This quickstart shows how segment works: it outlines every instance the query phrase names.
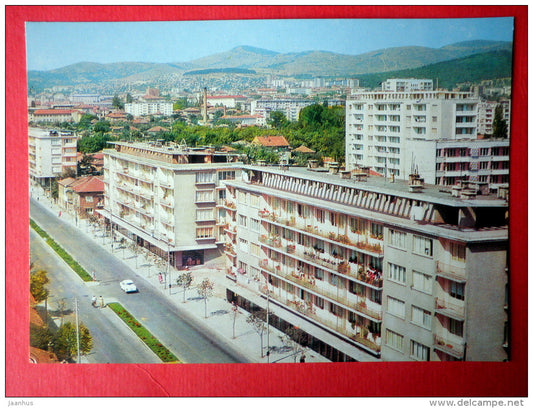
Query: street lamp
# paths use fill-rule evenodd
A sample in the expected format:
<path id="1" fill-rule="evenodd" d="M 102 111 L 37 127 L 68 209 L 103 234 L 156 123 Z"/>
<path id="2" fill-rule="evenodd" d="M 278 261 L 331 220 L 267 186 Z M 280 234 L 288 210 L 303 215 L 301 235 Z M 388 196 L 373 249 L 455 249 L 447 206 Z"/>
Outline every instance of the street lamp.
<path id="1" fill-rule="evenodd" d="M 267 314 L 266 318 L 267 330 L 267 354 L 266 352 L 267 358 L 267 363 L 271 362 L 270 361 L 270 356 L 269 335 L 269 317 L 270 313 L 269 308 L 270 300 L 268 282 L 268 274 L 266 274 L 265 276 L 267 295 Z"/>

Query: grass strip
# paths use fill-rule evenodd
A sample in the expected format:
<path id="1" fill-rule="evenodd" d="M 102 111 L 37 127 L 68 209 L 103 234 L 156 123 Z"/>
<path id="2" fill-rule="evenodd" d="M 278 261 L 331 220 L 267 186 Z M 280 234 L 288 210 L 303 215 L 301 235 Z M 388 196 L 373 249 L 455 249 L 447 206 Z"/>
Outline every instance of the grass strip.
<path id="1" fill-rule="evenodd" d="M 47 234 L 42 228 L 37 225 L 34 220 L 30 219 L 30 224 L 31 228 L 35 230 L 47 243 L 84 281 L 92 281 L 93 279 L 91 275 L 77 262 L 73 259 L 71 255 L 69 254 Z"/>
<path id="2" fill-rule="evenodd" d="M 125 309 L 123 307 L 120 303 L 113 302 L 108 304 L 108 305 L 134 332 L 164 363 L 181 363 L 178 358 L 163 345 Z"/>

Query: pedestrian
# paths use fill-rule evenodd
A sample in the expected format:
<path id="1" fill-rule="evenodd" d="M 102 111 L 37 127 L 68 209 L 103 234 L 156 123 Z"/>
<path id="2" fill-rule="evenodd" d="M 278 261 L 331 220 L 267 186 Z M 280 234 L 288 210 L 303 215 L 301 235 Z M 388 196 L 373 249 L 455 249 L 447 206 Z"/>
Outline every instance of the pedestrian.
<path id="1" fill-rule="evenodd" d="M 59 211 L 58 216 L 59 217 L 61 217 L 61 211 Z"/>
<path id="2" fill-rule="evenodd" d="M 306 358 L 304 354 L 303 353 L 300 359 L 300 363 L 305 363 L 305 360 Z"/>
<path id="3" fill-rule="evenodd" d="M 92 276 L 93 281 L 96 281 L 96 274 L 94 270 L 93 269 Z"/>
<path id="4" fill-rule="evenodd" d="M 104 302 L 104 300 L 102 296 L 99 296 L 100 306 L 102 308 L 104 308 L 105 307 Z"/>
<path id="5" fill-rule="evenodd" d="M 93 294 L 92 299 L 92 305 L 93 307 L 97 307 L 96 301 L 97 301 L 96 295 L 95 297 Z"/>

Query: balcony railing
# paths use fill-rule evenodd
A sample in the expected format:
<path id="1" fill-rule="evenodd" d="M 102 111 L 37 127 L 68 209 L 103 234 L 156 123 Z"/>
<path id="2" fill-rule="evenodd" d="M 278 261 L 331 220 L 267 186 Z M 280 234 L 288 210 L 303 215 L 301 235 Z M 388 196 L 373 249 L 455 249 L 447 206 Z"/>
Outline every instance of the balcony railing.
<path id="1" fill-rule="evenodd" d="M 446 337 L 435 334 L 434 337 L 434 347 L 441 351 L 442 351 L 456 358 L 462 359 L 464 356 L 464 352 L 465 348 L 464 344 L 458 343 L 457 341 L 453 341 L 446 338 Z"/>
<path id="2" fill-rule="evenodd" d="M 459 304 L 460 301 L 454 302 L 440 298 L 437 298 L 435 301 L 436 312 L 458 320 L 464 319 L 465 313 L 464 302 L 460 302 L 464 304 Z"/>
<path id="3" fill-rule="evenodd" d="M 329 320 L 321 317 L 317 315 L 314 308 L 317 307 L 306 302 L 290 301 L 279 296 L 271 290 L 269 296 L 280 303 L 285 305 L 297 312 L 308 317 L 312 320 L 317 322 L 351 339 L 378 355 L 381 348 L 379 345 L 372 341 L 354 333 L 346 329 L 346 324 L 350 324 L 343 318 L 339 323 L 336 324 Z M 268 292 L 266 288 L 263 284 L 260 288 L 260 291 L 265 294 Z"/>
<path id="4" fill-rule="evenodd" d="M 271 264 L 266 259 L 261 261 L 260 265 L 262 269 L 310 290 L 311 291 L 322 296 L 335 301 L 351 309 L 376 320 L 381 320 L 382 316 L 381 311 L 372 310 L 366 306 L 366 297 L 362 296 L 357 296 L 358 302 L 352 302 L 344 295 L 339 295 L 336 290 L 327 290 L 317 286 L 315 277 L 307 275 L 303 273 L 298 273 L 297 271 L 284 266 L 279 265 L 275 266 Z"/>
<path id="5" fill-rule="evenodd" d="M 466 282 L 466 270 L 465 266 L 460 266 L 452 265 L 437 261 L 437 275 L 449 279 L 460 282 Z"/>

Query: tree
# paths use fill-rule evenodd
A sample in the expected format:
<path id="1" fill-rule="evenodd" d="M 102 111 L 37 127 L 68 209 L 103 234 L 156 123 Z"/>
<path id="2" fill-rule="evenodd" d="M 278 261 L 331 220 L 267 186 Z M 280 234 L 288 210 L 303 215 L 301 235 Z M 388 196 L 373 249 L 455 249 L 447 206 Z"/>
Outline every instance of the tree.
<path id="1" fill-rule="evenodd" d="M 34 298 L 37 303 L 39 303 L 47 299 L 49 294 L 49 290 L 45 286 L 49 283 L 49 279 L 45 270 L 38 270 L 30 274 L 30 292 Z"/>
<path id="2" fill-rule="evenodd" d="M 185 298 L 185 294 L 187 289 L 192 286 L 193 278 L 192 274 L 191 272 L 187 272 L 182 274 L 177 278 L 176 283 L 179 287 L 183 287 L 183 300 L 184 304 L 186 302 Z"/>
<path id="3" fill-rule="evenodd" d="M 58 330 L 54 336 L 53 341 L 53 350 L 60 360 L 70 360 L 73 355 L 77 354 L 77 334 L 75 325 L 70 322 L 65 322 Z M 93 349 L 93 340 L 89 330 L 83 323 L 79 323 L 80 349 L 80 355 L 86 355 Z"/>
<path id="4" fill-rule="evenodd" d="M 96 123 L 95 123 L 93 127 L 93 131 L 97 133 L 106 133 L 110 131 L 111 129 L 110 123 L 107 121 L 100 121 Z"/>
<path id="5" fill-rule="evenodd" d="M 288 121 L 284 113 L 280 111 L 275 111 L 270 113 L 269 119 L 267 120 L 267 124 L 273 127 L 273 128 L 280 129 L 286 126 L 288 122 Z"/>
<path id="6" fill-rule="evenodd" d="M 281 336 L 280 337 L 281 342 L 285 345 L 289 347 L 294 350 L 293 356 L 296 363 L 296 357 L 300 352 L 303 357 L 304 353 L 304 348 L 303 344 L 306 343 L 306 333 L 297 327 L 290 327 L 285 330 L 285 335 Z"/>
<path id="7" fill-rule="evenodd" d="M 71 167 L 69 167 L 64 169 L 60 177 L 61 179 L 68 178 L 75 178 L 77 177 L 77 173 L 76 170 Z"/>
<path id="8" fill-rule="evenodd" d="M 124 104 L 120 98 L 119 99 L 118 95 L 115 95 L 112 100 L 112 106 L 113 106 L 117 109 L 121 110 L 124 109 Z"/>
<path id="9" fill-rule="evenodd" d="M 91 175 L 96 173 L 96 169 L 93 164 L 94 160 L 93 156 L 89 154 L 83 154 L 82 158 L 79 161 L 77 167 L 78 165 L 78 173 L 80 176 L 85 175 Z"/>
<path id="10" fill-rule="evenodd" d="M 246 322 L 250 324 L 254 330 L 260 337 L 261 353 L 261 358 L 265 357 L 264 356 L 263 349 L 263 335 L 267 329 L 266 320 L 266 310 L 261 309 L 251 313 L 247 318 Z"/>
<path id="11" fill-rule="evenodd" d="M 493 130 L 493 137 L 498 138 L 508 138 L 508 128 L 506 120 L 503 119 L 503 108 L 501 104 L 498 104 L 495 110 L 494 118 L 492 126 Z"/>
<path id="12" fill-rule="evenodd" d="M 197 290 L 198 294 L 203 298 L 204 302 L 204 306 L 205 318 L 207 318 L 207 304 L 208 298 L 212 296 L 214 291 L 214 283 L 207 278 L 205 278 L 198 287 Z"/>

